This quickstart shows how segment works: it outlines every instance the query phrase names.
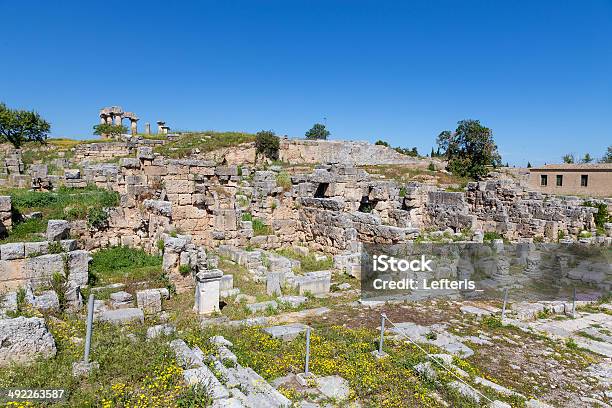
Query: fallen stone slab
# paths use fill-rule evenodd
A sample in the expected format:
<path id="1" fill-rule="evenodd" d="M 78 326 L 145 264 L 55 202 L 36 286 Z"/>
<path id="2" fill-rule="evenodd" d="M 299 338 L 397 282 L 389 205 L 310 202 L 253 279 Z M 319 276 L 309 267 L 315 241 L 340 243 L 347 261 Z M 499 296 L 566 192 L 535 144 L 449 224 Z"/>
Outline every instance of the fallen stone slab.
<path id="1" fill-rule="evenodd" d="M 185 370 L 183 373 L 184 380 L 189 385 L 199 385 L 209 392 L 211 397 L 216 400 L 220 399 L 229 398 L 230 396 L 228 389 L 219 381 L 207 366 L 201 366 L 201 367 Z"/>
<path id="2" fill-rule="evenodd" d="M 264 302 L 255 303 L 251 304 L 247 304 L 246 307 L 251 311 L 249 312 L 254 313 L 268 310 L 269 309 L 277 309 L 279 304 L 275 301 L 266 301 Z"/>
<path id="3" fill-rule="evenodd" d="M 517 396 L 515 397 L 526 398 L 522 394 L 518 393 L 491 381 L 481 377 L 476 376 L 473 381 L 477 384 L 480 384 L 484 386 L 492 389 L 500 394 L 508 396 Z"/>
<path id="4" fill-rule="evenodd" d="M 170 335 L 176 331 L 175 327 L 169 324 L 159 324 L 161 325 L 156 325 L 148 328 L 147 330 L 147 334 L 146 335 L 147 339 L 153 339 L 160 336 L 164 335 L 166 336 Z"/>
<path id="5" fill-rule="evenodd" d="M 535 399 L 530 399 L 525 403 L 526 408 L 554 408 L 553 406 L 540 401 Z"/>
<path id="6" fill-rule="evenodd" d="M 190 348 L 187 345 L 182 339 L 175 339 L 169 343 L 169 347 L 172 349 L 175 354 L 176 360 L 181 367 L 186 368 L 200 367 L 204 365 L 202 357 L 197 354 Z"/>
<path id="7" fill-rule="evenodd" d="M 282 296 L 278 298 L 279 303 L 280 302 L 289 304 L 291 307 L 295 308 L 308 301 L 308 298 L 304 296 Z"/>
<path id="8" fill-rule="evenodd" d="M 133 296 L 129 293 L 124 291 L 115 292 L 110 295 L 110 304 L 113 309 L 120 309 L 129 308 L 132 306 Z"/>
<path id="9" fill-rule="evenodd" d="M 401 336 L 406 336 L 411 340 L 418 343 L 426 343 L 434 345 L 443 349 L 452 354 L 468 357 L 474 354 L 473 350 L 466 346 L 461 342 L 461 338 L 434 326 L 422 326 L 412 322 L 405 322 L 401 323 L 396 323 L 393 327 L 389 328 L 389 332 L 398 334 L 402 338 Z"/>
<path id="10" fill-rule="evenodd" d="M 493 314 L 492 312 L 484 309 L 473 306 L 467 305 L 464 306 L 463 307 L 462 305 L 460 309 L 463 314 L 469 314 L 474 315 L 478 317 L 488 316 Z"/>
<path id="11" fill-rule="evenodd" d="M 101 322 L 106 322 L 114 324 L 121 325 L 133 323 L 144 323 L 144 314 L 142 310 L 138 308 L 128 308 L 124 309 L 110 310 L 105 310 L 100 313 L 97 320 Z"/>
<path id="12" fill-rule="evenodd" d="M 210 343 L 216 346 L 220 346 L 231 347 L 233 346 L 232 342 L 228 340 L 224 337 L 220 335 L 219 335 L 214 336 L 209 338 Z"/>
<path id="13" fill-rule="evenodd" d="M 451 388 L 455 389 L 459 394 L 476 402 L 480 402 L 481 397 L 479 393 L 465 383 L 458 381 L 454 381 L 448 384 Z"/>
<path id="14" fill-rule="evenodd" d="M 308 326 L 300 323 L 292 323 L 294 324 L 281 325 L 264 328 L 261 330 L 274 338 L 279 338 L 285 341 L 290 341 L 296 338 L 302 333 L 306 332 Z"/>
<path id="15" fill-rule="evenodd" d="M 324 377 L 317 377 L 316 379 L 317 387 L 321 393 L 327 397 L 337 401 L 341 401 L 346 399 L 349 395 L 350 390 L 348 381 L 341 377 L 336 375 Z"/>
<path id="16" fill-rule="evenodd" d="M 22 316 L 12 319 L 0 319 L 0 366 L 4 366 L 14 363 L 29 363 L 40 357 L 47 358 L 54 357 L 57 351 L 54 339 L 52 335 L 47 328 L 44 319 L 36 317 L 28 318 Z"/>

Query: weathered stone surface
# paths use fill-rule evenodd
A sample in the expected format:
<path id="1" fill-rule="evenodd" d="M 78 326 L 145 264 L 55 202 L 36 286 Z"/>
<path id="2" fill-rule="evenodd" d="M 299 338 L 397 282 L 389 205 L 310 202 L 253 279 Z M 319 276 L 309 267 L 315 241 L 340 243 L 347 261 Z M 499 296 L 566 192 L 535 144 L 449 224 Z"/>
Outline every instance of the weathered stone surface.
<path id="1" fill-rule="evenodd" d="M 210 392 L 211 397 L 216 400 L 227 398 L 230 396 L 229 392 L 225 386 L 224 387 L 207 366 L 202 366 L 200 367 L 186 370 L 182 373 L 186 383 L 190 385 L 200 385 Z"/>
<path id="2" fill-rule="evenodd" d="M 270 309 L 275 309 L 278 307 L 278 303 L 275 301 L 266 301 L 262 302 L 250 304 L 247 304 L 246 307 L 253 313 L 264 311 Z"/>
<path id="3" fill-rule="evenodd" d="M 163 335 L 167 336 L 170 335 L 176 331 L 176 329 L 173 325 L 167 324 L 159 324 L 161 325 L 156 325 L 148 328 L 147 330 L 147 334 L 146 335 L 147 339 L 152 339 L 160 336 Z"/>
<path id="4" fill-rule="evenodd" d="M 51 334 L 46 327 L 44 319 L 35 317 L 30 318 L 22 317 L 18 317 L 13 319 L 0 319 L 0 366 L 5 366 L 11 363 L 29 363 L 40 357 L 48 358 L 54 356 L 56 352 L 55 342 Z"/>
<path id="5" fill-rule="evenodd" d="M 457 392 L 463 396 L 476 402 L 480 402 L 481 397 L 479 393 L 469 386 L 462 382 L 454 381 L 448 384 L 451 388 L 455 389 Z"/>
<path id="6" fill-rule="evenodd" d="M 321 393 L 327 397 L 337 401 L 345 400 L 349 395 L 350 390 L 348 381 L 341 377 L 336 375 L 332 375 L 334 376 L 320 377 L 316 379 L 317 387 Z"/>
<path id="7" fill-rule="evenodd" d="M 283 325 L 268 327 L 261 330 L 274 338 L 279 338 L 285 341 L 290 341 L 294 339 L 302 333 L 306 332 L 307 326 L 303 324 L 299 323 L 295 323 L 291 324 Z"/>
<path id="8" fill-rule="evenodd" d="M 64 239 L 68 239 L 70 235 L 70 225 L 68 221 L 64 220 L 49 220 L 47 225 L 47 229 L 46 236 L 48 241 L 59 241 Z"/>
<path id="9" fill-rule="evenodd" d="M 98 320 L 102 322 L 106 322 L 114 324 L 121 325 L 133 323 L 144 323 L 144 314 L 142 310 L 138 308 L 126 308 L 124 309 L 112 310 L 108 310 L 102 311 L 99 315 Z"/>
<path id="10" fill-rule="evenodd" d="M 308 301 L 308 298 L 304 296 L 282 296 L 278 298 L 278 301 L 282 303 L 288 303 L 291 307 L 295 308 Z"/>
<path id="11" fill-rule="evenodd" d="M 158 313 L 162 311 L 162 305 L 161 294 L 158 289 L 146 289 L 148 290 L 137 291 L 136 294 L 138 308 L 142 309 L 145 314 L 153 314 Z"/>
<path id="12" fill-rule="evenodd" d="M 12 260 L 17 259 L 24 258 L 25 254 L 25 248 L 24 243 L 10 243 L 6 244 L 0 245 L 0 256 L 2 260 Z"/>

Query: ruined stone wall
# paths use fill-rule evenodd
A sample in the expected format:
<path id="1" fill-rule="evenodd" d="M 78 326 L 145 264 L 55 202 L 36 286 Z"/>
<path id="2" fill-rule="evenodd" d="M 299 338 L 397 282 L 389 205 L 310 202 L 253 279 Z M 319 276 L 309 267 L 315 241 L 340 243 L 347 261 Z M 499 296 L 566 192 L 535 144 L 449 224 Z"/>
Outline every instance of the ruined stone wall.
<path id="1" fill-rule="evenodd" d="M 282 139 L 280 145 L 280 160 L 286 162 L 294 164 L 301 163 L 340 163 L 353 166 L 370 165 L 401 164 L 408 164 L 417 167 L 426 168 L 431 160 L 425 160 L 401 154 L 391 148 L 366 142 L 348 141 L 304 140 L 296 140 Z"/>
<path id="2" fill-rule="evenodd" d="M 135 154 L 137 148 L 141 146 L 154 146 L 163 144 L 163 140 L 153 140 L 138 138 L 131 138 L 125 141 L 90 143 L 79 144 L 75 148 L 73 161 L 78 163 L 83 162 L 99 162 L 113 159 L 120 157 L 131 156 Z"/>

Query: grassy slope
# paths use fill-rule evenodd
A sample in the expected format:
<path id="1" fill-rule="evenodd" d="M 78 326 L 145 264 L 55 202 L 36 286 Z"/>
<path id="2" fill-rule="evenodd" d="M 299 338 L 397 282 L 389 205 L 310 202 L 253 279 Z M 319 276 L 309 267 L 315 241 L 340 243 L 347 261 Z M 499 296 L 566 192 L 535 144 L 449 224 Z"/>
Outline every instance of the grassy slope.
<path id="1" fill-rule="evenodd" d="M 14 222 L 13 229 L 7 238 L 0 242 L 32 241 L 41 240 L 40 233 L 45 232 L 48 219 L 88 219 L 89 215 L 98 212 L 103 208 L 117 206 L 119 198 L 117 193 L 95 187 L 91 186 L 83 189 L 60 188 L 52 192 L 37 192 L 16 188 L 0 189 L 0 195 L 11 195 L 14 215 Z M 42 218 L 22 221 L 20 215 L 33 212 L 42 212 Z"/>
<path id="2" fill-rule="evenodd" d="M 234 146 L 244 143 L 255 141 L 255 134 L 239 132 L 225 132 L 205 131 L 203 132 L 191 132 L 185 133 L 178 139 L 161 146 L 156 147 L 155 151 L 167 157 L 176 158 L 180 158 L 185 157 L 191 154 L 192 150 L 197 148 L 203 153 L 208 152 L 222 148 Z"/>

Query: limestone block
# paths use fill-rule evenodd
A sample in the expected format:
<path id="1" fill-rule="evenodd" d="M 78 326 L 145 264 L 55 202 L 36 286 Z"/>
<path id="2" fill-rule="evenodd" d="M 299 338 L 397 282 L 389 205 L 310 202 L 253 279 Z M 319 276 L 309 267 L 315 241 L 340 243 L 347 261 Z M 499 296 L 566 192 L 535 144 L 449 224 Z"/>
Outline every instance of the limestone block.
<path id="1" fill-rule="evenodd" d="M 0 255 L 2 260 L 12 260 L 17 259 L 24 258 L 25 254 L 25 250 L 24 243 L 11 243 L 0 245 Z"/>
<path id="2" fill-rule="evenodd" d="M 268 327 L 261 330 L 274 338 L 279 338 L 285 341 L 290 341 L 298 337 L 301 333 L 305 333 L 308 327 L 306 325 L 299 323 L 290 324 Z"/>
<path id="3" fill-rule="evenodd" d="M 233 275 L 228 274 L 224 274 L 221 278 L 220 283 L 220 290 L 225 291 L 223 290 L 228 290 L 233 289 Z"/>
<path id="4" fill-rule="evenodd" d="M 176 328 L 173 326 L 169 324 L 159 324 L 161 325 L 156 325 L 148 328 L 147 330 L 147 334 L 146 335 L 147 339 L 151 339 L 164 335 L 164 336 L 168 336 L 175 332 Z"/>
<path id="5" fill-rule="evenodd" d="M 56 347 L 53 337 L 46 327 L 44 319 L 36 317 L 28 318 L 22 316 L 12 319 L 0 319 L 0 366 L 6 366 L 12 363 L 29 363 L 40 357 L 47 358 L 53 357 L 56 353 Z"/>
<path id="6" fill-rule="evenodd" d="M 145 314 L 153 314 L 158 313 L 162 311 L 162 305 L 161 294 L 159 290 L 155 289 L 148 289 L 136 292 L 137 302 L 138 308 L 142 309 Z"/>
<path id="7" fill-rule="evenodd" d="M 127 309 L 109 310 L 105 310 L 100 313 L 98 317 L 98 321 L 119 325 L 123 325 L 133 323 L 144 323 L 144 314 L 142 310 L 138 308 L 125 308 Z"/>
<path id="8" fill-rule="evenodd" d="M 48 221 L 46 237 L 48 241 L 59 241 L 64 239 L 68 239 L 70 234 L 70 226 L 68 221 L 64 220 L 50 220 Z"/>
<path id="9" fill-rule="evenodd" d="M 84 286 L 87 285 L 88 279 L 88 275 L 89 263 L 92 259 L 92 258 L 88 251 L 82 250 L 77 250 L 67 253 L 68 267 L 69 272 L 68 275 L 69 280 L 74 282 L 80 286 Z"/>
<path id="10" fill-rule="evenodd" d="M 64 175 L 65 179 L 70 180 L 80 179 L 81 178 L 81 174 L 80 169 L 65 169 L 64 171 Z"/>
<path id="11" fill-rule="evenodd" d="M 266 276 L 266 293 L 271 296 L 275 295 L 279 296 L 282 295 L 281 288 L 281 283 L 283 279 L 284 273 L 282 272 L 268 272 Z"/>
<path id="12" fill-rule="evenodd" d="M 11 197 L 9 196 L 0 196 L 0 212 L 10 212 L 12 208 Z"/>

